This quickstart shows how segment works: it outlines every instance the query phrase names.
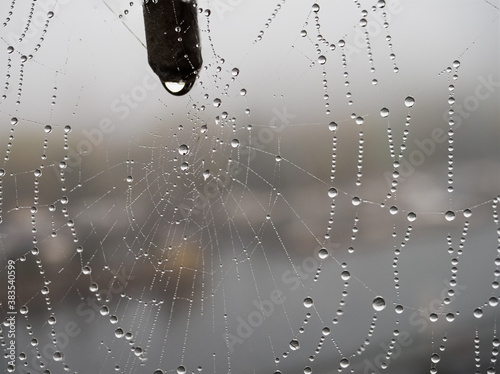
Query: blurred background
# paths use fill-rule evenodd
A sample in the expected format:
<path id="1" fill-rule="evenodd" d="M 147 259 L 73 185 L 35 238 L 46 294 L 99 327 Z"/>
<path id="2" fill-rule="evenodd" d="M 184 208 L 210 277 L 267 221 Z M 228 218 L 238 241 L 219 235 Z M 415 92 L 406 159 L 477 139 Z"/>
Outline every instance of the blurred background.
<path id="1" fill-rule="evenodd" d="M 194 89 L 184 97 L 169 96 L 148 66 L 141 2 L 41 0 L 1 3 L 0 73 L 4 88 L 0 105 L 1 202 L 0 247 L 0 306 L 4 320 L 0 341 L 6 352 L 0 359 L 2 369 L 22 373 L 381 373 L 496 373 L 499 341 L 497 330 L 500 267 L 498 211 L 499 177 L 499 3 L 495 1 L 344 1 L 340 2 L 207 0 L 197 2 L 204 65 Z M 16 262 L 16 366 L 9 366 L 8 259 Z"/>

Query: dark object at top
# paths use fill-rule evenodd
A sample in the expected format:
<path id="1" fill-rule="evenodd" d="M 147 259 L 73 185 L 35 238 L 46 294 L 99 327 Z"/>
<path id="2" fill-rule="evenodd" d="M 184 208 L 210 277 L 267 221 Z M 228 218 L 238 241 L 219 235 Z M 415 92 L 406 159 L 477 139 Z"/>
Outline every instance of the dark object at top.
<path id="1" fill-rule="evenodd" d="M 149 64 L 161 81 L 163 85 L 171 94 L 179 96 L 188 93 L 194 84 L 198 73 L 202 65 L 201 46 L 200 44 L 196 2 L 188 0 L 150 0 L 144 3 L 144 20 Z"/>

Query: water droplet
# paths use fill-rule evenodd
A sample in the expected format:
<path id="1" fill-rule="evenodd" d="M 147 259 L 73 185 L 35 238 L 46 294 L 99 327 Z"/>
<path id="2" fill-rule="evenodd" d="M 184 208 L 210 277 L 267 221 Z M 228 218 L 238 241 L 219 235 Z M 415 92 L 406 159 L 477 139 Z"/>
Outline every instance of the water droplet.
<path id="1" fill-rule="evenodd" d="M 440 356 L 436 353 L 435 353 L 431 355 L 431 362 L 434 363 L 438 363 L 440 360 Z"/>
<path id="2" fill-rule="evenodd" d="M 85 266 L 82 268 L 82 272 L 85 276 L 86 275 L 92 274 L 91 273 L 92 270 L 90 266 Z"/>
<path id="3" fill-rule="evenodd" d="M 93 283 L 89 286 L 89 290 L 92 292 L 97 292 L 98 290 L 98 285 L 97 283 Z"/>
<path id="4" fill-rule="evenodd" d="M 390 214 L 394 215 L 398 213 L 398 209 L 397 206 L 391 206 L 389 210 L 390 212 Z"/>
<path id="5" fill-rule="evenodd" d="M 455 60 L 454 62 L 453 60 L 453 66 L 454 68 L 458 68 L 460 66 L 460 62 L 459 60 Z"/>
<path id="6" fill-rule="evenodd" d="M 318 57 L 318 63 L 322 65 L 325 64 L 327 59 L 326 58 L 324 55 L 322 55 Z"/>
<path id="7" fill-rule="evenodd" d="M 324 327 L 322 330 L 322 334 L 325 336 L 329 335 L 331 331 L 329 327 Z"/>
<path id="8" fill-rule="evenodd" d="M 431 313 L 429 316 L 430 321 L 432 322 L 436 322 L 438 319 L 438 315 L 435 313 Z"/>
<path id="9" fill-rule="evenodd" d="M 408 212 L 407 218 L 409 222 L 413 222 L 415 221 L 417 217 L 416 213 L 412 212 L 410 212 L 409 214 Z"/>
<path id="10" fill-rule="evenodd" d="M 355 121 L 356 123 L 356 124 L 360 125 L 364 123 L 364 118 L 360 116 L 358 116 Z"/>
<path id="11" fill-rule="evenodd" d="M 338 191 L 333 187 L 328 190 L 328 195 L 330 198 L 334 198 L 338 195 Z"/>
<path id="12" fill-rule="evenodd" d="M 52 127 L 50 125 L 46 125 L 44 128 L 44 132 L 48 134 L 49 133 L 52 131 Z"/>
<path id="13" fill-rule="evenodd" d="M 122 338 L 124 335 L 124 330 L 121 328 L 117 328 L 115 331 L 115 336 L 118 338 Z"/>
<path id="14" fill-rule="evenodd" d="M 447 211 L 445 214 L 445 219 L 448 221 L 453 221 L 455 218 L 455 213 L 452 211 Z"/>
<path id="15" fill-rule="evenodd" d="M 469 209 L 465 209 L 463 212 L 464 217 L 466 218 L 470 218 L 472 215 L 472 211 Z"/>
<path id="16" fill-rule="evenodd" d="M 213 106 L 216 107 L 220 107 L 221 103 L 221 100 L 219 98 L 215 98 L 213 101 Z"/>
<path id="17" fill-rule="evenodd" d="M 49 19 L 53 17 L 54 16 L 54 12 L 53 11 L 49 11 L 47 14 L 47 16 Z"/>
<path id="18" fill-rule="evenodd" d="M 11 120 L 11 125 L 13 125 L 13 126 L 17 124 L 18 123 L 18 119 L 16 117 L 12 117 Z"/>
<path id="19" fill-rule="evenodd" d="M 373 309 L 376 311 L 381 311 L 386 307 L 386 303 L 384 299 L 381 297 L 379 296 L 375 298 L 372 303 Z"/>
<path id="20" fill-rule="evenodd" d="M 388 109 L 384 107 L 384 109 L 383 107 L 380 111 L 380 115 L 383 117 L 388 117 L 390 113 Z"/>
<path id="21" fill-rule="evenodd" d="M 54 325 L 56 323 L 56 319 L 54 315 L 51 315 L 48 319 L 48 324 L 50 325 Z"/>
<path id="22" fill-rule="evenodd" d="M 396 305 L 395 309 L 396 313 L 400 314 L 404 311 L 404 307 L 402 305 L 398 304 L 399 305 Z"/>
<path id="23" fill-rule="evenodd" d="M 355 196 L 354 198 L 353 196 L 351 203 L 352 201 L 352 205 L 357 206 L 361 204 L 361 200 L 360 198 Z"/>
<path id="24" fill-rule="evenodd" d="M 317 12 L 315 13 L 319 12 L 320 8 L 320 6 L 316 3 L 314 3 L 312 7 L 313 12 Z"/>
<path id="25" fill-rule="evenodd" d="M 291 350 L 298 350 L 300 348 L 300 344 L 299 344 L 298 340 L 294 339 L 290 341 L 289 346 Z"/>
<path id="26" fill-rule="evenodd" d="M 350 363 L 348 359 L 347 358 L 343 358 L 342 360 L 341 358 L 340 364 L 341 368 L 345 368 L 349 367 Z"/>
<path id="27" fill-rule="evenodd" d="M 309 308 L 313 306 L 313 302 L 312 298 L 308 297 L 306 297 L 303 302 L 303 305 L 307 308 Z"/>
<path id="28" fill-rule="evenodd" d="M 238 139 L 234 139 L 231 141 L 231 145 L 234 149 L 235 148 L 239 147 L 240 143 Z"/>
<path id="29" fill-rule="evenodd" d="M 8 46 L 7 49 L 7 51 L 9 54 L 13 53 L 14 49 L 14 47 L 10 46 Z"/>
<path id="30" fill-rule="evenodd" d="M 329 130 L 332 131 L 336 131 L 338 128 L 338 126 L 336 122 L 330 122 L 328 126 Z"/>
<path id="31" fill-rule="evenodd" d="M 181 155 L 187 155 L 189 152 L 189 147 L 185 144 L 181 144 L 183 145 L 180 145 L 178 149 L 178 153 Z"/>
<path id="32" fill-rule="evenodd" d="M 186 370 L 184 366 L 182 365 L 178 367 L 177 370 L 177 374 L 182 374 L 186 373 Z"/>
<path id="33" fill-rule="evenodd" d="M 306 37 L 307 35 L 307 31 L 305 30 L 301 30 L 300 33 L 301 38 L 302 37 Z"/>
<path id="34" fill-rule="evenodd" d="M 385 0 L 378 0 L 377 5 L 377 7 L 382 8 L 384 8 L 386 4 Z"/>
<path id="35" fill-rule="evenodd" d="M 349 272 L 347 271 L 343 271 L 341 274 L 341 278 L 345 281 L 349 280 L 351 276 Z"/>
<path id="36" fill-rule="evenodd" d="M 106 306 L 102 306 L 99 311 L 102 316 L 105 316 L 109 314 L 109 308 Z"/>
<path id="37" fill-rule="evenodd" d="M 190 165 L 186 162 L 183 162 L 180 167 L 182 171 L 184 171 L 188 170 L 189 166 Z"/>
<path id="38" fill-rule="evenodd" d="M 231 72 L 233 76 L 238 76 L 240 71 L 239 70 L 239 69 L 235 67 L 236 68 L 233 68 Z"/>
<path id="39" fill-rule="evenodd" d="M 57 352 L 54 352 L 53 357 L 54 361 L 62 361 L 64 357 L 63 353 L 59 351 L 55 351 Z"/>
<path id="40" fill-rule="evenodd" d="M 318 253 L 318 257 L 323 260 L 327 258 L 328 256 L 328 252 L 326 248 L 321 248 Z"/>
<path id="41" fill-rule="evenodd" d="M 483 310 L 480 308 L 476 308 L 474 311 L 474 317 L 479 318 L 481 318 L 483 315 Z"/>
<path id="42" fill-rule="evenodd" d="M 410 108 L 411 106 L 412 108 L 415 103 L 415 99 L 413 97 L 410 96 L 406 97 L 404 102 L 406 107 Z"/>

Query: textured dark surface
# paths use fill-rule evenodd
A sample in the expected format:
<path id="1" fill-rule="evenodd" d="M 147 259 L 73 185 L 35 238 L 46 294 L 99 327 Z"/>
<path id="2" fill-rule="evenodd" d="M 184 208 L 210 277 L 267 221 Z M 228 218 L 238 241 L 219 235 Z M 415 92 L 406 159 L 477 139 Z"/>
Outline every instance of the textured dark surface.
<path id="1" fill-rule="evenodd" d="M 187 93 L 194 83 L 196 76 L 202 65 L 202 60 L 196 6 L 195 2 L 185 2 L 181 0 L 158 0 L 157 4 L 151 1 L 144 4 L 144 18 L 149 64 L 162 82 L 186 82 L 184 89 L 176 93 L 168 91 L 178 95 Z"/>

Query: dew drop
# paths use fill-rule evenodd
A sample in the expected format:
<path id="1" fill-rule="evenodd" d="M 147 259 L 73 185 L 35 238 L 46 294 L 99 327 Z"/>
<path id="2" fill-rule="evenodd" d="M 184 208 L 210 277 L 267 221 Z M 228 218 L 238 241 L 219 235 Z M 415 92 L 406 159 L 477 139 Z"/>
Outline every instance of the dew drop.
<path id="1" fill-rule="evenodd" d="M 348 359 L 347 358 L 343 358 L 342 360 L 341 358 L 340 364 L 341 368 L 345 368 L 349 367 L 350 363 Z"/>
<path id="2" fill-rule="evenodd" d="M 182 365 L 180 365 L 177 369 L 177 374 L 182 374 L 186 373 L 186 368 Z"/>
<path id="3" fill-rule="evenodd" d="M 349 280 L 351 276 L 351 274 L 347 271 L 343 271 L 341 274 L 341 278 L 345 281 Z"/>
<path id="4" fill-rule="evenodd" d="M 309 308 L 313 306 L 313 299 L 309 297 L 306 297 L 303 302 L 303 305 L 307 308 Z"/>
<path id="5" fill-rule="evenodd" d="M 434 363 L 438 363 L 440 360 L 441 359 L 439 355 L 435 353 L 431 355 L 431 362 Z"/>
<path id="6" fill-rule="evenodd" d="M 333 187 L 328 190 L 328 195 L 330 198 L 334 198 L 338 195 L 338 191 Z"/>
<path id="7" fill-rule="evenodd" d="M 117 328 L 115 331 L 115 337 L 118 338 L 122 338 L 124 335 L 124 330 L 121 328 Z"/>
<path id="8" fill-rule="evenodd" d="M 338 126 L 336 122 L 330 122 L 328 126 L 329 130 L 332 131 L 336 131 L 338 128 Z"/>
<path id="9" fill-rule="evenodd" d="M 238 139 L 233 139 L 231 142 L 231 146 L 234 148 L 236 148 L 240 146 L 240 143 Z"/>
<path id="10" fill-rule="evenodd" d="M 380 115 L 385 118 L 386 117 L 390 116 L 389 115 L 389 111 L 388 109 L 384 107 L 384 109 L 383 107 L 380 111 Z"/>
<path id="11" fill-rule="evenodd" d="M 221 100 L 219 98 L 215 98 L 213 101 L 213 106 L 216 107 L 220 107 L 221 103 Z"/>
<path id="12" fill-rule="evenodd" d="M 17 124 L 18 123 L 18 119 L 16 117 L 12 117 L 11 120 L 11 125 L 13 125 L 13 126 Z"/>
<path id="13" fill-rule="evenodd" d="M 455 218 L 455 213 L 452 211 L 447 211 L 445 214 L 445 219 L 448 221 L 453 221 Z"/>
<path id="14" fill-rule="evenodd" d="M 235 67 L 236 68 L 233 68 L 231 72 L 233 76 L 238 76 L 240 71 L 239 70 L 239 69 Z"/>
<path id="15" fill-rule="evenodd" d="M 379 296 L 375 298 L 372 303 L 373 309 L 376 311 L 381 311 L 386 307 L 386 303 L 384 299 L 381 297 Z"/>
<path id="16" fill-rule="evenodd" d="M 417 217 L 416 213 L 412 212 L 410 212 L 409 214 L 408 212 L 407 218 L 409 222 L 413 222 L 415 221 Z"/>
<path id="17" fill-rule="evenodd" d="M 180 145 L 178 149 L 178 153 L 181 155 L 187 155 L 189 152 L 189 147 L 185 144 L 181 144 L 183 145 Z"/>
<path id="18" fill-rule="evenodd" d="M 63 353 L 59 351 L 55 351 L 57 352 L 54 352 L 53 357 L 54 361 L 62 361 L 64 357 Z"/>
<path id="19" fill-rule="evenodd" d="M 109 308 L 106 306 L 102 306 L 99 311 L 102 316 L 105 316 L 109 314 Z"/>
<path id="20" fill-rule="evenodd" d="M 415 99 L 413 97 L 409 96 L 407 97 L 406 97 L 404 102 L 406 107 L 411 108 L 415 103 Z"/>
<path id="21" fill-rule="evenodd" d="M 481 318 L 483 315 L 483 310 L 480 308 L 476 308 L 473 313 L 475 318 Z"/>
<path id="22" fill-rule="evenodd" d="M 290 341 L 289 346 L 291 350 L 298 350 L 300 348 L 300 344 L 299 344 L 298 340 L 294 339 Z"/>
<path id="23" fill-rule="evenodd" d="M 318 57 L 318 63 L 322 65 L 324 65 L 325 64 L 327 59 L 326 58 L 324 55 L 322 55 Z"/>
<path id="24" fill-rule="evenodd" d="M 318 257 L 323 260 L 327 258 L 328 256 L 328 252 L 326 248 L 321 248 L 318 253 Z"/>

